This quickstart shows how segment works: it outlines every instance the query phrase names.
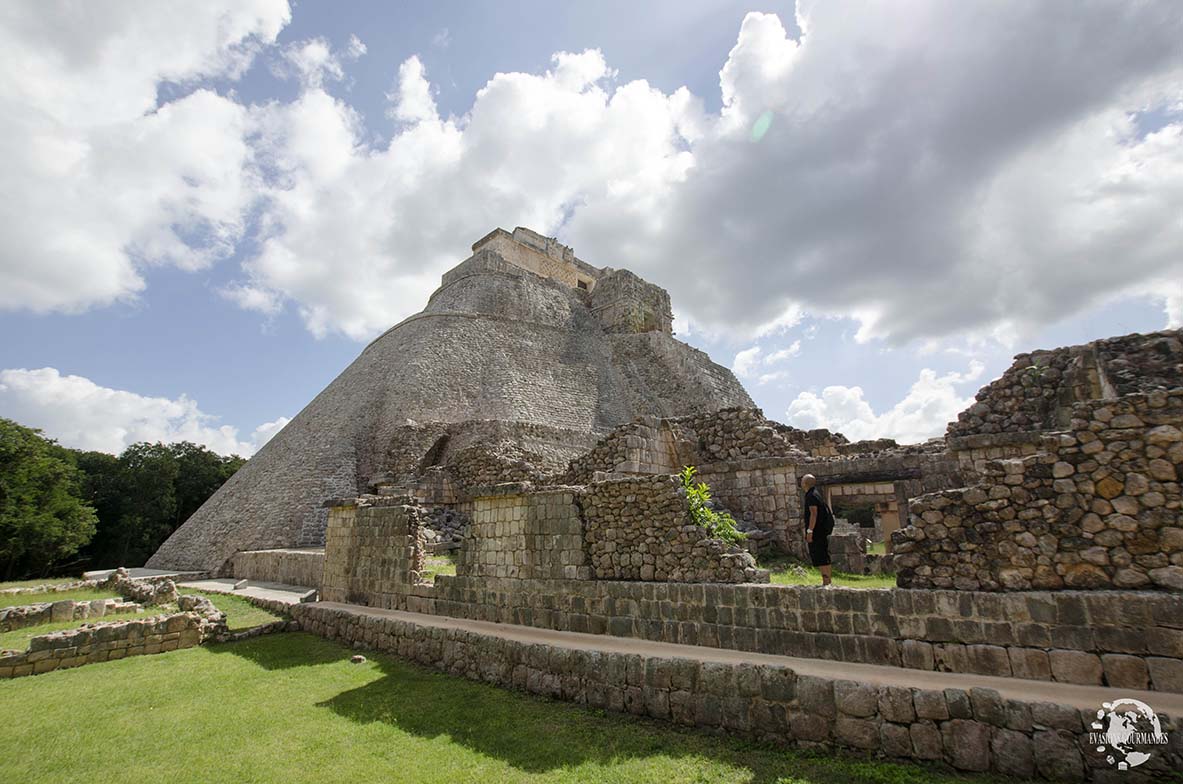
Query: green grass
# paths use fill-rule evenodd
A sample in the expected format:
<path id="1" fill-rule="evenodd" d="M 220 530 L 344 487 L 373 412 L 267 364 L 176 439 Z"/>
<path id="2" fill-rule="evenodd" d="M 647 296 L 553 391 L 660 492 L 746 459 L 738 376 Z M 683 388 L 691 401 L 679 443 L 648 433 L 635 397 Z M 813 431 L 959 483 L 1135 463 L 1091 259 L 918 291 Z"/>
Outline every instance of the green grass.
<path id="1" fill-rule="evenodd" d="M 770 571 L 770 579 L 773 584 L 794 585 L 822 585 L 821 574 L 815 567 L 803 566 L 803 575 L 796 567 L 796 562 L 784 557 L 760 559 L 759 566 Z M 857 575 L 834 571 L 832 575 L 834 585 L 844 587 L 867 588 L 896 588 L 896 578 L 894 574 L 867 575 Z"/>
<path id="2" fill-rule="evenodd" d="M 81 578 L 73 577 L 60 577 L 56 578 L 43 578 L 27 580 L 0 582 L 0 589 L 20 587 L 33 587 L 43 585 L 53 585 L 78 582 Z"/>
<path id="3" fill-rule="evenodd" d="M 85 624 L 121 621 L 146 618 L 160 613 L 154 608 L 150 608 L 141 613 L 129 613 L 92 618 L 48 623 L 9 631 L 0 633 L 0 649 L 16 650 L 21 651 L 27 650 L 30 641 L 33 637 L 57 631 L 76 628 Z M 177 608 L 173 607 L 174 613 Z"/>
<path id="4" fill-rule="evenodd" d="M 204 596 L 212 601 L 217 608 L 226 614 L 228 627 L 232 631 L 238 631 L 252 628 L 278 620 L 282 617 L 270 611 L 256 606 L 241 597 L 225 594 L 183 588 L 178 591 L 184 595 L 197 595 Z"/>
<path id="5" fill-rule="evenodd" d="M 425 559 L 425 566 L 421 574 L 424 580 L 433 581 L 436 575 L 447 575 L 454 576 L 456 573 L 456 556 L 451 553 L 441 553 L 443 554 L 428 555 Z"/>
<path id="6" fill-rule="evenodd" d="M 133 658 L 0 682 L 0 699 L 5 718 L 0 737 L 0 781 L 46 784 L 64 781 L 115 780 L 135 784 L 159 781 L 163 771 L 171 784 L 268 783 L 376 784 L 470 782 L 713 784 L 949 784 L 1000 780 L 963 777 L 932 768 L 766 746 L 674 727 L 663 723 L 589 710 L 442 675 L 378 654 L 359 666 L 348 663 L 351 650 L 310 635 L 284 633 L 236 643 Z M 148 726 L 152 741 L 136 743 Z"/>
<path id="7" fill-rule="evenodd" d="M 138 619 L 179 612 L 175 604 L 148 607 L 141 613 L 132 613 L 43 624 L 0 633 L 0 649 L 26 650 L 32 637 L 57 631 L 76 628 L 84 624 Z M 280 616 L 267 610 L 257 607 L 240 597 L 186 589 L 181 589 L 182 594 L 197 594 L 208 597 L 218 609 L 226 613 L 229 631 L 241 631 L 278 620 Z"/>
<path id="8" fill-rule="evenodd" d="M 868 554 L 875 554 L 882 555 L 886 553 L 886 542 L 875 542 L 870 544 L 869 544 L 867 550 Z"/>
<path id="9" fill-rule="evenodd" d="M 0 608 L 14 606 L 19 606 L 65 600 L 84 601 L 112 598 L 119 598 L 117 594 L 112 591 L 108 591 L 82 588 L 74 590 L 55 592 L 14 594 L 0 594 Z"/>

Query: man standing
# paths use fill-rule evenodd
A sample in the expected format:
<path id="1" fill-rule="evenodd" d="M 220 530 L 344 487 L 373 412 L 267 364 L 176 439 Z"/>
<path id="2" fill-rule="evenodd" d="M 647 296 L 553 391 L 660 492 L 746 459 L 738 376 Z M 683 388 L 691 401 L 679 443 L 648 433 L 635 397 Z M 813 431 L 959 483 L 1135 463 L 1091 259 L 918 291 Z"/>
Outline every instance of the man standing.
<path id="1" fill-rule="evenodd" d="M 805 491 L 803 509 L 806 527 L 806 540 L 812 565 L 818 568 L 822 576 L 824 586 L 832 585 L 831 563 L 828 540 L 833 531 L 834 521 L 833 514 L 823 499 L 816 485 L 816 478 L 811 474 L 805 474 L 801 480 L 801 487 Z"/>

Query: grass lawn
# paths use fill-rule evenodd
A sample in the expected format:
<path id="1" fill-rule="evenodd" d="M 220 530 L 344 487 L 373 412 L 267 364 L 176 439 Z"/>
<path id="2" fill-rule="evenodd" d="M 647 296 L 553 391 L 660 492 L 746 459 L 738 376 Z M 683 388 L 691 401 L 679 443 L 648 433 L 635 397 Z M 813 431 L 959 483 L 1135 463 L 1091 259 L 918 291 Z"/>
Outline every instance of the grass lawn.
<path id="1" fill-rule="evenodd" d="M 29 642 L 33 637 L 57 631 L 76 628 L 85 624 L 141 619 L 160 614 L 155 608 L 150 608 L 141 613 L 130 613 L 93 618 L 48 623 L 9 631 L 0 633 L 0 649 L 16 650 L 21 651 L 27 650 Z M 175 605 L 171 611 L 176 610 Z"/>
<path id="2" fill-rule="evenodd" d="M 759 562 L 759 566 L 771 572 L 770 578 L 773 584 L 796 585 L 821 585 L 822 579 L 819 570 L 810 566 L 800 566 L 790 559 L 778 557 L 763 559 Z M 855 575 L 835 571 L 832 576 L 834 585 L 845 587 L 872 588 L 896 588 L 896 578 L 894 574 L 867 575 Z"/>
<path id="3" fill-rule="evenodd" d="M 594 711 L 442 675 L 378 654 L 359 666 L 347 662 L 352 650 L 307 634 L 276 634 L 237 643 L 139 657 L 0 682 L 0 702 L 6 715 L 0 737 L 0 780 L 30 784 L 86 780 L 149 783 L 166 777 L 171 784 L 314 783 L 576 782 L 788 784 L 947 784 L 1001 780 L 963 777 L 932 768 L 786 750 L 672 727 L 663 723 Z M 149 730 L 152 742 L 132 742 Z"/>
<path id="4" fill-rule="evenodd" d="M 76 628 L 84 624 L 139 619 L 179 612 L 175 604 L 146 607 L 142 613 L 132 613 L 44 624 L 0 633 L 0 649 L 26 650 L 31 639 L 36 636 L 66 629 Z M 238 631 L 269 623 L 279 619 L 279 615 L 253 605 L 241 597 L 184 589 L 180 589 L 182 594 L 198 594 L 208 597 L 218 609 L 226 613 L 229 631 Z"/>
<path id="5" fill-rule="evenodd" d="M 111 598 L 118 598 L 118 594 L 111 591 L 107 591 L 91 589 L 78 589 L 66 591 L 40 593 L 0 594 L 0 608 L 12 606 L 18 606 L 66 600 L 83 601 Z"/>
<path id="6" fill-rule="evenodd" d="M 210 599 L 216 607 L 227 615 L 227 623 L 230 631 L 238 631 L 252 628 L 279 620 L 280 616 L 268 610 L 255 606 L 242 597 L 218 593 L 207 592 L 186 588 L 178 588 L 179 593 L 183 595 L 199 595 Z"/>
<path id="7" fill-rule="evenodd" d="M 56 585 L 81 581 L 79 577 L 56 577 L 54 578 L 42 578 L 26 580 L 10 581 L 0 581 L 0 589 L 23 587 L 32 587 L 44 585 Z"/>
<path id="8" fill-rule="evenodd" d="M 456 575 L 456 557 L 452 554 L 438 554 L 436 555 L 428 555 L 425 559 L 425 567 L 421 574 L 426 579 L 433 580 L 436 575 Z"/>
<path id="9" fill-rule="evenodd" d="M 875 542 L 868 545 L 868 549 L 867 550 L 868 554 L 877 554 L 882 555 L 886 553 L 886 542 Z"/>

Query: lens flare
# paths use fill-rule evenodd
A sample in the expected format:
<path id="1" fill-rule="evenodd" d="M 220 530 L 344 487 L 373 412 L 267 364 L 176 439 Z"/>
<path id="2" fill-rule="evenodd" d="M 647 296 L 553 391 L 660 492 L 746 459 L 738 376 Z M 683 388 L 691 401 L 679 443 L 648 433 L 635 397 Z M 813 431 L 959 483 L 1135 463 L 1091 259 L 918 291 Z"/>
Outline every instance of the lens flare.
<path id="1" fill-rule="evenodd" d="M 771 111 L 765 111 L 754 121 L 751 131 L 751 137 L 752 141 L 760 141 L 768 131 L 771 125 L 773 116 Z"/>

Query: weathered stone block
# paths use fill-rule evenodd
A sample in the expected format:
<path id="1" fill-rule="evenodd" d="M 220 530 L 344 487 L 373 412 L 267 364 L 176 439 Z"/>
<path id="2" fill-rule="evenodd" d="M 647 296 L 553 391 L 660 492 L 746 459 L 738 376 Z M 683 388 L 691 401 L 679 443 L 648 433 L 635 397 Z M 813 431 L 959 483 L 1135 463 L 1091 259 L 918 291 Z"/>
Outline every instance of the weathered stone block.
<path id="1" fill-rule="evenodd" d="M 866 683 L 842 680 L 835 682 L 834 687 L 835 700 L 838 711 L 849 716 L 860 717 L 868 717 L 876 714 L 878 702 L 878 692 L 876 686 Z"/>
<path id="2" fill-rule="evenodd" d="M 1032 739 L 1022 732 L 1008 729 L 996 729 L 992 732 L 990 747 L 994 769 L 1005 775 L 1028 779 L 1034 775 L 1034 749 Z"/>
<path id="3" fill-rule="evenodd" d="M 949 718 L 949 712 L 944 693 L 940 691 L 922 689 L 913 691 L 913 698 L 916 715 L 921 719 L 938 720 L 944 720 Z"/>
<path id="4" fill-rule="evenodd" d="M 878 711 L 882 718 L 888 721 L 906 725 L 914 721 L 916 714 L 913 704 L 912 690 L 904 687 L 888 686 L 880 686 L 878 692 Z"/>
<path id="5" fill-rule="evenodd" d="M 1097 655 L 1080 651 L 1060 650 L 1054 650 L 1049 653 L 1049 661 L 1053 679 L 1061 682 L 1091 685 L 1102 685 L 1103 669 L 1100 659 Z"/>
<path id="6" fill-rule="evenodd" d="M 953 719 L 941 724 L 941 733 L 946 757 L 956 769 L 971 771 L 987 771 L 990 766 L 990 750 L 991 728 L 986 724 L 969 720 Z"/>
<path id="7" fill-rule="evenodd" d="M 1036 768 L 1041 775 L 1054 781 L 1080 781 L 1084 775 L 1084 765 L 1082 757 L 1073 736 L 1067 732 L 1047 731 L 1038 731 L 1034 733 L 1033 744 Z"/>
<path id="8" fill-rule="evenodd" d="M 857 718 L 846 715 L 839 715 L 834 723 L 834 736 L 837 741 L 856 748 L 871 750 L 878 749 L 880 742 L 879 722 L 872 720 Z"/>

